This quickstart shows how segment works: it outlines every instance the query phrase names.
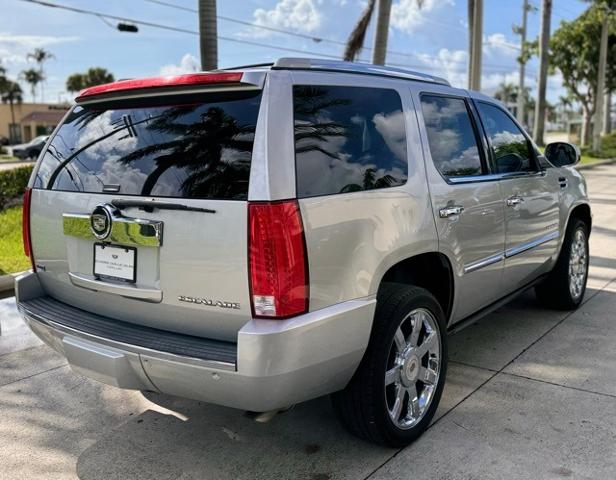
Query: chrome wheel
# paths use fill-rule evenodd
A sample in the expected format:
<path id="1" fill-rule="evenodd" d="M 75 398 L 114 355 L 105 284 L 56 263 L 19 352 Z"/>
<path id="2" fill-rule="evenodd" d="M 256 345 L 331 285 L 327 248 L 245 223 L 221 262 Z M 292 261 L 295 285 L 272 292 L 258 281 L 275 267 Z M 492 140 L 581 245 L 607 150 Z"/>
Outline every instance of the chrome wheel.
<path id="1" fill-rule="evenodd" d="M 579 298 L 583 292 L 587 273 L 588 261 L 585 232 L 581 229 L 577 229 L 574 234 L 573 243 L 572 241 L 569 262 L 569 287 L 571 296 L 575 299 Z"/>
<path id="2" fill-rule="evenodd" d="M 386 400 L 389 416 L 396 427 L 403 429 L 409 429 L 421 421 L 430 406 L 436 390 L 440 374 L 441 360 L 441 341 L 437 321 L 431 312 L 421 307 L 410 312 L 402 321 L 396 331 L 390 348 L 385 379 L 385 390 Z"/>

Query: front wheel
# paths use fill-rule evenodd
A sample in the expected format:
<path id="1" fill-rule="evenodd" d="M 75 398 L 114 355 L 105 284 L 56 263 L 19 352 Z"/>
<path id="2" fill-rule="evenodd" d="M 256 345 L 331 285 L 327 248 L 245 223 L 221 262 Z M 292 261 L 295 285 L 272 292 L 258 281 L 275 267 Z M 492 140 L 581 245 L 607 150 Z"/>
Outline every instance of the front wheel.
<path id="1" fill-rule="evenodd" d="M 331 396 L 335 412 L 350 432 L 360 437 L 376 443 L 397 447 L 409 444 L 423 433 L 428 426 L 438 406 L 445 381 L 447 361 L 446 325 L 444 313 L 436 299 L 426 289 L 400 284 L 387 284 L 380 288 L 371 338 L 362 362 L 346 389 Z"/>
<path id="2" fill-rule="evenodd" d="M 589 262 L 588 229 L 586 223 L 579 219 L 574 218 L 570 220 L 557 263 L 551 273 L 541 284 L 536 287 L 536 293 L 539 300 L 546 305 L 550 307 L 565 310 L 572 310 L 577 308 L 582 302 L 586 288 Z"/>

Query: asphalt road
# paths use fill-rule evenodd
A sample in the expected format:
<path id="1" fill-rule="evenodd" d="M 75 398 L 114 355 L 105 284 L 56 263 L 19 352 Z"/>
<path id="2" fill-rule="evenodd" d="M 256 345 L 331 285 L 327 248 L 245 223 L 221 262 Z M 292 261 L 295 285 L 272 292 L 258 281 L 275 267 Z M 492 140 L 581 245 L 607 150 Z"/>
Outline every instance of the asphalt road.
<path id="1" fill-rule="evenodd" d="M 258 424 L 234 410 L 165 396 L 118 390 L 75 375 L 60 357 L 28 333 L 16 314 L 13 299 L 0 300 L 0 478 L 163 479 L 213 479 L 258 478 L 327 480 L 332 479 L 391 479 L 614 478 L 616 470 L 616 242 L 616 165 L 586 169 L 594 210 L 589 286 L 584 304 L 576 313 L 544 310 L 529 293 L 451 338 L 449 375 L 438 417 L 423 437 L 412 446 L 399 450 L 375 447 L 349 436 L 337 423 L 326 398 L 304 403 L 264 424 Z"/>

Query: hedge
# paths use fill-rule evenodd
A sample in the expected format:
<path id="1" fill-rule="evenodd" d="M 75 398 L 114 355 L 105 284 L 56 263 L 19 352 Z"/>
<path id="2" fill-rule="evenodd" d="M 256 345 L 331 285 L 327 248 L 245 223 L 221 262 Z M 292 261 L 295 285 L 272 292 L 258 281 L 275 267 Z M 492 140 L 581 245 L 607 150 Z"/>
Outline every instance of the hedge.
<path id="1" fill-rule="evenodd" d="M 27 185 L 33 169 L 33 165 L 0 171 L 0 210 L 4 208 L 4 206 L 12 200 L 20 198 L 23 194 Z"/>

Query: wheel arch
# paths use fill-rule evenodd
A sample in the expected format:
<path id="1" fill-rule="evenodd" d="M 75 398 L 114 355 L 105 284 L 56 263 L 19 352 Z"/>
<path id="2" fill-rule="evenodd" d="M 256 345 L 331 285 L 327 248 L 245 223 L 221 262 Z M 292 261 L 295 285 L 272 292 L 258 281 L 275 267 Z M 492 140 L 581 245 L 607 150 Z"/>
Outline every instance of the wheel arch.
<path id="1" fill-rule="evenodd" d="M 379 288 L 383 283 L 392 282 L 421 287 L 429 291 L 439 302 L 447 320 L 449 320 L 452 312 L 454 299 L 454 274 L 451 262 L 443 252 L 432 251 L 411 256 L 391 265 L 381 278 Z"/>
<path id="2" fill-rule="evenodd" d="M 577 218 L 585 222 L 588 227 L 588 233 L 589 235 L 592 228 L 592 215 L 589 203 L 581 203 L 574 206 L 571 210 L 568 216 L 565 231 L 569 224 L 572 218 Z"/>

